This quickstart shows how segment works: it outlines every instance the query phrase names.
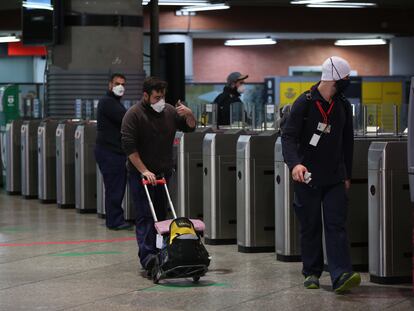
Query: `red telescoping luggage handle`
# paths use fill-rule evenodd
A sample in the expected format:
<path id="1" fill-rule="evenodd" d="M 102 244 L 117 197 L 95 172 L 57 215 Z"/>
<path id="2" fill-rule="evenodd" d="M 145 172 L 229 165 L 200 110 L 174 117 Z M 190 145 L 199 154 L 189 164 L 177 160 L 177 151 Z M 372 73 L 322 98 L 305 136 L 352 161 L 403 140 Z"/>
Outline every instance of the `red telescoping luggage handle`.
<path id="1" fill-rule="evenodd" d="M 150 207 L 154 222 L 158 222 L 157 215 L 156 217 L 155 209 L 148 190 L 148 185 L 152 185 L 153 184 L 144 178 L 143 177 L 141 181 L 144 187 L 147 197 Z M 164 187 L 167 197 L 172 214 L 173 214 L 173 218 L 176 219 L 177 217 L 171 198 L 168 190 L 167 183 L 166 179 L 163 177 L 161 178 L 156 180 L 156 185 L 164 185 Z"/>
<path id="2" fill-rule="evenodd" d="M 156 185 L 165 185 L 167 183 L 165 179 L 166 178 L 160 178 L 162 179 L 157 179 L 156 181 Z M 153 184 L 149 181 L 143 178 L 142 180 L 142 184 L 145 185 L 149 185 Z"/>

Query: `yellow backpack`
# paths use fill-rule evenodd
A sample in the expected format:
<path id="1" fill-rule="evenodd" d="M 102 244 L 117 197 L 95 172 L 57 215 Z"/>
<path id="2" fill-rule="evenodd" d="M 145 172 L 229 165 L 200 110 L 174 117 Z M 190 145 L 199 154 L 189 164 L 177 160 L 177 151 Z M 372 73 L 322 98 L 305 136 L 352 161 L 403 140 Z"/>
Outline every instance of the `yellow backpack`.
<path id="1" fill-rule="evenodd" d="M 173 220 L 170 225 L 170 231 L 169 244 L 172 244 L 173 240 L 178 237 L 185 235 L 190 235 L 190 239 L 198 239 L 198 237 L 193 224 L 189 219 L 184 217 L 180 217 Z"/>

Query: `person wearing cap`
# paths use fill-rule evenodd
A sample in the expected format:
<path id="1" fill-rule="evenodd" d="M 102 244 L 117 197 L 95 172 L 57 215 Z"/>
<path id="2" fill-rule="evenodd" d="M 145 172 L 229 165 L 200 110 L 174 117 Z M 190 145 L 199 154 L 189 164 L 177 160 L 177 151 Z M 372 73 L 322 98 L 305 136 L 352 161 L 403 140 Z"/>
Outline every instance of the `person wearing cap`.
<path id="1" fill-rule="evenodd" d="M 233 103 L 241 103 L 240 95 L 246 90 L 244 85 L 245 81 L 248 77 L 248 75 L 241 74 L 240 72 L 233 72 L 228 75 L 226 84 L 224 88 L 222 93 L 215 98 L 214 102 L 217 106 L 217 126 L 224 125 L 230 125 L 230 108 Z"/>
<path id="2" fill-rule="evenodd" d="M 360 285 L 361 278 L 359 274 L 352 271 L 349 243 L 346 228 L 347 206 L 348 200 L 347 193 L 350 187 L 353 151 L 353 123 L 351 106 L 343 93 L 350 83 L 350 66 L 346 60 L 340 57 L 332 56 L 323 63 L 321 81 L 299 97 L 294 103 L 282 132 L 282 149 L 285 162 L 291 171 L 294 182 L 294 208 L 301 225 L 300 233 L 303 265 L 304 286 L 309 289 L 319 288 L 319 279 L 322 273 L 324 265 L 322 234 L 324 228 L 327 260 L 333 289 L 336 293 L 342 293 Z"/>

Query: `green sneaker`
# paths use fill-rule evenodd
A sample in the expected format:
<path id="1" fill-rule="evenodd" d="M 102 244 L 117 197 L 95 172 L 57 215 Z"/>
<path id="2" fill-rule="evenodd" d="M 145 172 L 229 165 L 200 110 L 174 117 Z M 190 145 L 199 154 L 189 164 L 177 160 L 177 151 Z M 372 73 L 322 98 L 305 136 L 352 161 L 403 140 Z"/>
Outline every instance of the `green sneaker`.
<path id="1" fill-rule="evenodd" d="M 359 286 L 361 282 L 361 278 L 359 273 L 353 272 L 349 272 L 351 273 L 343 273 L 340 277 L 335 283 L 333 287 L 335 293 L 340 294 L 345 292 L 351 290 L 351 289 Z"/>
<path id="2" fill-rule="evenodd" d="M 307 277 L 306 276 L 304 283 L 304 287 L 307 289 L 319 289 L 319 277 L 318 277 L 315 275 L 311 275 Z"/>

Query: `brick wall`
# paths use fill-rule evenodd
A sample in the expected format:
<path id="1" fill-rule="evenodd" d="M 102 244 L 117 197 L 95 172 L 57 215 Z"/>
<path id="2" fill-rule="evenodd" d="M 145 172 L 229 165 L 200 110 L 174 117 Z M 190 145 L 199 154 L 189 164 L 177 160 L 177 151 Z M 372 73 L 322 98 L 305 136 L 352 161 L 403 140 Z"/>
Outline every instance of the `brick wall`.
<path id="1" fill-rule="evenodd" d="M 348 60 L 353 70 L 357 70 L 358 74 L 366 76 L 373 75 L 389 75 L 389 46 L 336 47 L 331 40 L 281 40 L 276 45 L 270 46 L 228 47 L 224 45 L 224 40 L 194 39 L 193 46 L 194 82 L 217 82 L 224 81 L 228 74 L 233 71 L 238 71 L 249 74 L 249 82 L 262 82 L 265 76 L 274 75 L 288 75 L 289 66 L 320 66 L 327 57 L 334 55 L 341 56 Z"/>

